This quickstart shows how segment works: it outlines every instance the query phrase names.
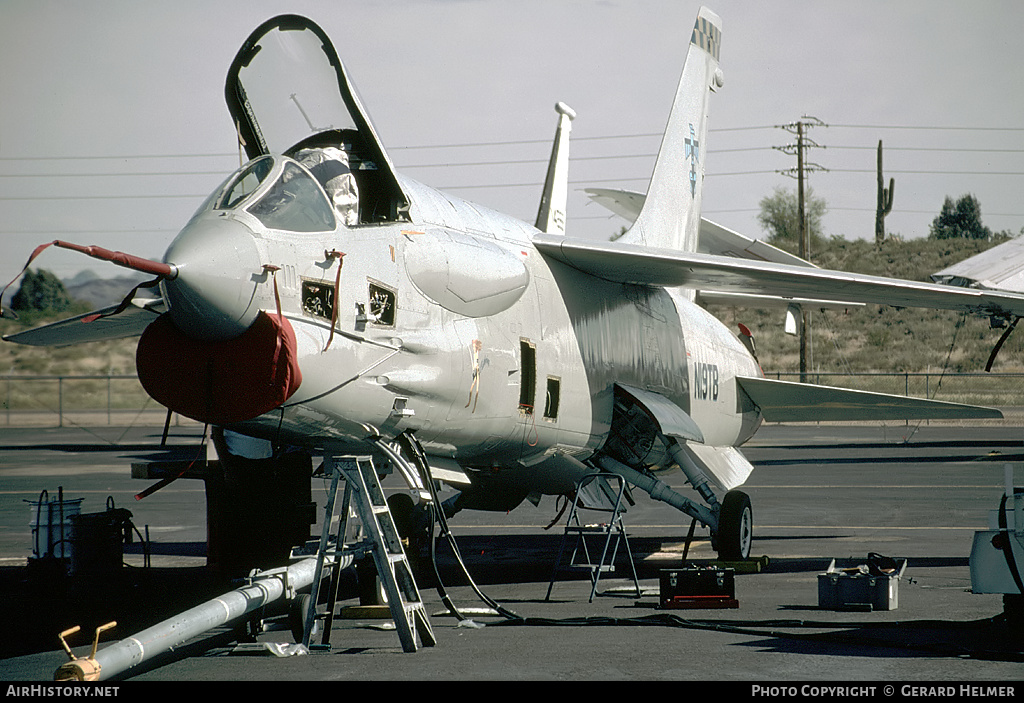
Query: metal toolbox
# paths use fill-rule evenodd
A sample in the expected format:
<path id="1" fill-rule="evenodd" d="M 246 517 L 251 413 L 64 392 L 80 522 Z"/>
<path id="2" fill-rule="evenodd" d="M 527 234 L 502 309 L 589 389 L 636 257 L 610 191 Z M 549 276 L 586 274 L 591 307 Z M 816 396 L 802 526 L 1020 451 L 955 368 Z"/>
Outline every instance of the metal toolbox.
<path id="1" fill-rule="evenodd" d="M 836 610 L 879 610 L 884 611 L 893 610 L 898 607 L 898 583 L 903 574 L 907 564 L 905 559 L 898 562 L 893 559 L 891 568 L 881 569 L 874 564 L 859 565 L 852 568 L 837 568 L 834 558 L 825 573 L 818 575 L 818 608 Z"/>
<path id="2" fill-rule="evenodd" d="M 735 589 L 734 570 L 730 568 L 706 567 L 688 567 L 677 569 L 663 569 L 660 573 L 660 607 L 665 608 L 736 608 L 739 604 L 735 598 Z"/>

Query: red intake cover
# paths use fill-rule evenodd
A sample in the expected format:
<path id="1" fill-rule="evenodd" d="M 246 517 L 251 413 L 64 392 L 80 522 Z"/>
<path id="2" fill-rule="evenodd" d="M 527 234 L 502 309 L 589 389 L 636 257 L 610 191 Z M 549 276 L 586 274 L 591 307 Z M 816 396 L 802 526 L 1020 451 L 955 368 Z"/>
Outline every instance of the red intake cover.
<path id="1" fill-rule="evenodd" d="M 209 424 L 226 424 L 252 419 L 279 406 L 299 388 L 301 380 L 294 330 L 285 318 L 260 312 L 250 329 L 235 339 L 217 342 L 204 342 L 187 337 L 173 323 L 168 313 L 164 314 L 148 326 L 142 335 L 137 348 L 136 363 L 139 379 L 149 395 L 164 406 L 184 416 Z"/>

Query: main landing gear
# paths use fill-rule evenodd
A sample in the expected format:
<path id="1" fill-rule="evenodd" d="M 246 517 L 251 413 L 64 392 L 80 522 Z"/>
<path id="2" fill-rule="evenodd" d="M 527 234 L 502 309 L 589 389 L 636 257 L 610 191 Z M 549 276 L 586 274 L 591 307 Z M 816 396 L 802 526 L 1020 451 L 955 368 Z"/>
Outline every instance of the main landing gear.
<path id="1" fill-rule="evenodd" d="M 750 497 L 742 491 L 734 490 L 727 492 L 720 503 L 716 497 L 703 473 L 691 462 L 679 462 L 691 483 L 706 503 L 700 503 L 684 496 L 649 473 L 638 471 L 607 455 L 595 457 L 593 462 L 602 469 L 622 476 L 631 484 L 649 493 L 653 499 L 667 503 L 699 521 L 710 529 L 712 545 L 722 561 L 746 561 L 750 556 L 753 537 L 753 519 Z"/>
<path id="2" fill-rule="evenodd" d="M 734 489 L 726 494 L 721 504 L 718 522 L 718 530 L 714 535 L 713 546 L 718 551 L 720 559 L 724 561 L 743 561 L 749 558 L 753 536 L 753 523 L 751 503 L 747 493 Z"/>

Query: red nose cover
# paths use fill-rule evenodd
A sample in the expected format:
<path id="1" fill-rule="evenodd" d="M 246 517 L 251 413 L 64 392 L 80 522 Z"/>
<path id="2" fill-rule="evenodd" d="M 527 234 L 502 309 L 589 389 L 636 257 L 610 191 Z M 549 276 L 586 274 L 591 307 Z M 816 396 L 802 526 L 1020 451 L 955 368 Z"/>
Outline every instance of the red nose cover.
<path id="1" fill-rule="evenodd" d="M 168 314 L 164 314 L 147 327 L 138 344 L 136 358 L 138 376 L 147 393 L 158 402 L 181 415 L 209 424 L 225 424 L 252 419 L 275 408 L 288 399 L 301 385 L 295 332 L 285 318 L 260 312 L 252 326 L 240 336 L 229 341 L 205 342 L 189 338 L 176 327 Z"/>

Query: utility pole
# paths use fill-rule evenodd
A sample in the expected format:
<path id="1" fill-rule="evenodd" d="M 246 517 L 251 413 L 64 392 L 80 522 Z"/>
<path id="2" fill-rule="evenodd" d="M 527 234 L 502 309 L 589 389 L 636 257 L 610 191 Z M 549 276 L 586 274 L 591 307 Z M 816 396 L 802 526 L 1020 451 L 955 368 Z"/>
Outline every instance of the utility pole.
<path id="1" fill-rule="evenodd" d="M 787 169 L 780 172 L 784 175 L 797 178 L 798 184 L 798 215 L 799 257 L 810 261 L 809 233 L 806 222 L 805 191 L 805 173 L 828 170 L 818 164 L 806 162 L 804 154 L 807 148 L 825 148 L 806 137 L 806 132 L 814 126 L 828 126 L 818 118 L 804 115 L 799 121 L 779 127 L 797 135 L 797 143 L 774 148 L 788 154 L 797 156 L 797 169 Z M 809 339 L 810 317 L 808 312 L 802 309 L 801 313 L 802 321 L 800 333 L 800 382 L 806 383 L 809 352 Z"/>

